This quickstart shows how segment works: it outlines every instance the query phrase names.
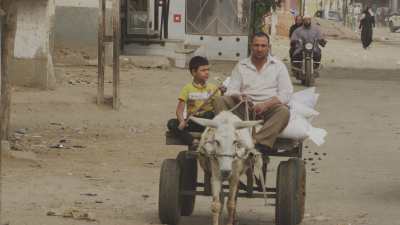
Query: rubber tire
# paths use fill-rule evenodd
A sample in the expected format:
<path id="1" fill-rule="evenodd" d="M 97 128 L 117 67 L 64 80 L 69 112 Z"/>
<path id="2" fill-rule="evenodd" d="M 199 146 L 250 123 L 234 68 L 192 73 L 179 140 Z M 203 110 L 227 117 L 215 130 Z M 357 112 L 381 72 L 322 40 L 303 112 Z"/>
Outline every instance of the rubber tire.
<path id="1" fill-rule="evenodd" d="M 159 186 L 159 218 L 162 224 L 174 225 L 178 225 L 180 221 L 181 210 L 180 187 L 180 175 L 181 171 L 177 160 L 173 159 L 167 159 L 162 162 L 160 177 Z"/>
<path id="2" fill-rule="evenodd" d="M 181 182 L 180 184 L 181 190 L 186 191 L 195 191 L 197 186 L 197 160 L 194 158 L 188 158 L 186 157 L 186 153 L 187 152 L 183 151 L 178 154 L 177 159 L 179 163 L 181 170 Z M 196 195 L 191 196 L 187 195 L 185 196 L 181 196 L 181 216 L 188 216 L 192 215 L 193 211 L 194 211 Z"/>
<path id="3" fill-rule="evenodd" d="M 297 197 L 296 203 L 297 201 L 297 207 L 296 224 L 300 224 L 304 218 L 305 209 L 306 189 L 306 170 L 304 161 L 300 159 L 296 158 L 293 158 L 288 161 L 293 165 L 293 166 L 297 172 L 296 187 L 297 185 L 296 199 Z"/>
<path id="4" fill-rule="evenodd" d="M 304 217 L 305 195 L 305 168 L 304 163 L 302 160 L 295 158 L 289 159 L 291 160 L 281 162 L 278 167 L 277 182 L 275 219 L 277 225 L 295 225 L 300 223 Z"/>
<path id="5" fill-rule="evenodd" d="M 312 65 L 311 64 L 311 60 L 306 60 L 305 65 L 305 77 L 304 84 L 305 86 L 310 87 L 314 82 L 313 83 L 314 78 L 312 73 L 311 75 L 311 69 Z"/>

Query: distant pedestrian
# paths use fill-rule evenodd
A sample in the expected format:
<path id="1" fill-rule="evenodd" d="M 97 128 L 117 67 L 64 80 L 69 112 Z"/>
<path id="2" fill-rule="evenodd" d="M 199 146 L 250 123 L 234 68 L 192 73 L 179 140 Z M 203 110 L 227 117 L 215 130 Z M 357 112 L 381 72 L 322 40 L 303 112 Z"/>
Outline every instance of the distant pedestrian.
<path id="1" fill-rule="evenodd" d="M 372 42 L 373 38 L 373 28 L 375 28 L 375 20 L 374 15 L 370 7 L 367 7 L 366 9 L 361 16 L 360 22 L 359 29 L 361 29 L 361 38 L 362 44 L 364 49 L 368 48 Z"/>
<path id="2" fill-rule="evenodd" d="M 272 20 L 272 14 L 271 12 L 267 12 L 263 17 L 262 28 L 262 32 L 263 32 L 269 35 L 271 34 Z"/>

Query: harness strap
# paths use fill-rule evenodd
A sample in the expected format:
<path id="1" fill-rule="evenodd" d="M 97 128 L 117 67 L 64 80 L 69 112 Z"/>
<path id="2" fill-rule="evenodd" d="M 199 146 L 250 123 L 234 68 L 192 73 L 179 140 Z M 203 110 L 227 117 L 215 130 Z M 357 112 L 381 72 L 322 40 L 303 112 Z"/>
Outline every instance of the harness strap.
<path id="1" fill-rule="evenodd" d="M 228 111 L 232 112 L 238 108 L 238 107 L 246 101 L 242 100 Z"/>

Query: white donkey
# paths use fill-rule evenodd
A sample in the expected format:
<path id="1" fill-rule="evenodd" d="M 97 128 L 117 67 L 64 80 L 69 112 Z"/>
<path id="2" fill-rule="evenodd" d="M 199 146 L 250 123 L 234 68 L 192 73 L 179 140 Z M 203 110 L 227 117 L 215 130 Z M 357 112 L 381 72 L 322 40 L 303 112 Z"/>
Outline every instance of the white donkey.
<path id="1" fill-rule="evenodd" d="M 263 121 L 243 121 L 229 111 L 223 111 L 212 120 L 190 117 L 194 122 L 207 127 L 202 135 L 199 146 L 200 155 L 199 160 L 200 164 L 206 172 L 211 172 L 211 177 L 212 193 L 213 197 L 211 209 L 213 214 L 213 225 L 219 225 L 220 218 L 223 208 L 220 197 L 221 188 L 224 181 L 229 181 L 229 194 L 227 203 L 228 219 L 227 224 L 232 225 L 236 220 L 236 195 L 238 191 L 239 179 L 242 174 L 251 166 L 255 164 L 262 165 L 261 157 L 252 157 L 258 153 L 254 148 L 254 144 L 250 132 L 250 128 L 262 122 Z"/>

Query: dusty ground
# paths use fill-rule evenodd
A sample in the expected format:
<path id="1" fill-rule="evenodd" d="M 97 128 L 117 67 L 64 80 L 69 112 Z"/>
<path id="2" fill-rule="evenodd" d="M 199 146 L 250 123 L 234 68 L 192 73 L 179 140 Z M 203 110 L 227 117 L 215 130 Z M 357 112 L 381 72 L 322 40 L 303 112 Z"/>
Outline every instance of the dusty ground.
<path id="1" fill-rule="evenodd" d="M 12 117 L 13 155 L 18 154 L 16 158 L 8 155 L 3 158 L 1 222 L 13 225 L 81 225 L 85 224 L 128 225 L 159 224 L 157 207 L 159 170 L 162 160 L 175 157 L 183 147 L 164 146 L 165 121 L 173 117 L 178 91 L 190 78 L 187 71 L 172 68 L 165 70 L 155 69 L 147 70 L 123 66 L 121 77 L 122 106 L 119 112 L 112 111 L 109 106 L 99 106 L 95 105 L 96 87 L 96 67 L 72 67 L 58 66 L 56 71 L 61 84 L 56 91 L 41 91 L 24 88 L 16 88 L 13 93 Z M 326 66 L 317 82 L 317 91 L 322 94 L 317 108 L 321 113 L 314 125 L 328 129 L 327 143 L 319 148 L 307 141 L 304 158 L 314 158 L 308 162 L 306 217 L 303 225 L 400 225 L 400 183 L 398 159 L 400 155 L 400 136 L 399 97 L 400 73 L 396 66 L 385 68 L 377 61 L 366 69 L 362 69 L 353 62 L 339 68 L 332 64 Z M 272 206 L 265 208 L 262 199 L 250 200 L 240 198 L 239 205 L 240 224 L 255 225 L 274 225 L 274 210 Z M 210 223 L 209 198 L 198 198 L 194 216 L 183 219 L 182 224 L 200 225 Z M 61 213 L 69 209 L 76 209 L 81 212 L 89 212 L 96 222 L 46 215 L 50 211 Z M 359 54 L 363 51 L 358 43 L 347 41 L 332 41 L 337 46 L 347 46 Z M 214 65 L 212 76 L 222 76 L 230 70 L 231 65 Z M 381 47 L 399 53 L 400 46 L 377 44 L 371 49 L 379 52 Z M 271 175 L 276 172 L 276 164 L 280 159 L 274 159 L 274 165 L 270 167 Z M 109 76 L 106 83 L 107 93 L 111 93 Z M 380 57 L 383 61 L 393 60 L 383 53 Z M 315 153 L 328 153 L 319 160 Z M 337 54 L 333 59 L 338 60 L 347 55 Z M 284 54 L 284 46 L 275 48 Z M 347 61 L 360 60 L 350 56 Z M 59 144 L 63 144 L 63 148 L 53 148 Z M 269 185 L 274 183 L 271 177 Z M 310 168 L 317 168 L 315 173 Z M 303 89 L 297 85 L 295 89 Z"/>

